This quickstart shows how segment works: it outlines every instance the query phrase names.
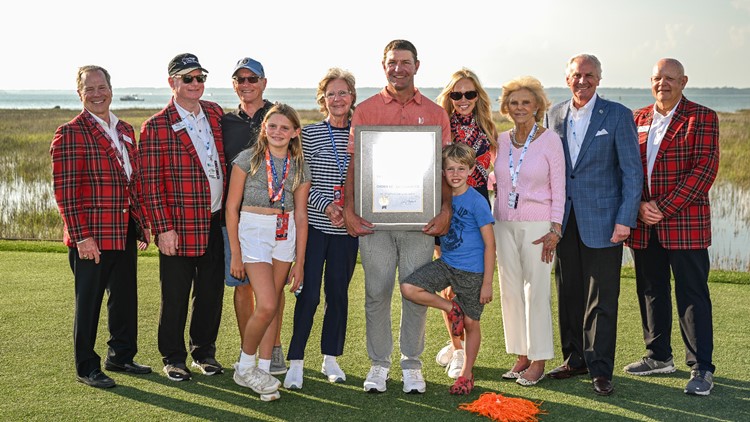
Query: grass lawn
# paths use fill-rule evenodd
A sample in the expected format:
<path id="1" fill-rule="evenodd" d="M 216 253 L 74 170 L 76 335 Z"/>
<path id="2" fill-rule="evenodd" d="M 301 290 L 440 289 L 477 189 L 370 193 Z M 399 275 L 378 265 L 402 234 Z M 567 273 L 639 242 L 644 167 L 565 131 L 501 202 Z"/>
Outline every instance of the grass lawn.
<path id="1" fill-rule="evenodd" d="M 689 375 L 676 321 L 672 337 L 678 371 L 674 374 L 642 378 L 624 375 L 622 366 L 643 356 L 643 346 L 632 270 L 624 270 L 621 292 L 614 396 L 601 398 L 593 394 L 587 376 L 562 381 L 546 379 L 535 387 L 525 388 L 499 378 L 512 364 L 515 358 L 505 353 L 499 299 L 488 305 L 482 319 L 484 337 L 475 372 L 477 386 L 468 398 L 448 395 L 451 381 L 433 359 L 445 342 L 446 333 L 437 310 L 429 310 L 426 347 L 423 357 L 427 391 L 424 395 L 404 395 L 398 363 L 393 366 L 387 392 L 377 395 L 363 393 L 362 384 L 370 365 L 365 346 L 363 270 L 359 266 L 352 281 L 348 335 L 345 353 L 339 360 L 348 377 L 345 384 L 329 384 L 320 373 L 319 342 L 322 305 L 308 345 L 303 390 L 292 391 L 281 390 L 282 399 L 272 403 L 261 402 L 257 395 L 233 382 L 231 368 L 224 375 L 209 377 L 196 374 L 191 382 L 175 383 L 165 378 L 156 344 L 159 303 L 158 259 L 151 248 L 139 259 L 139 302 L 140 328 L 138 362 L 153 366 L 154 373 L 142 377 L 111 373 L 119 385 L 106 391 L 87 387 L 75 380 L 72 345 L 73 286 L 66 255 L 59 246 L 40 244 L 27 250 L 10 250 L 13 243 L 0 241 L 0 274 L 5 290 L 0 299 L 0 397 L 0 420 L 251 420 L 442 421 L 479 420 L 475 414 L 456 409 L 459 404 L 475 400 L 481 392 L 495 392 L 540 402 L 544 421 L 561 420 L 704 420 L 727 421 L 750 420 L 750 323 L 750 311 L 745 303 L 750 296 L 750 273 L 739 273 L 727 283 L 711 283 L 714 310 L 716 386 L 710 397 L 689 397 L 682 392 Z M 217 359 L 229 368 L 238 356 L 239 342 L 232 302 L 232 290 L 226 289 Z M 291 336 L 294 295 L 288 294 L 281 342 L 286 350 Z M 103 356 L 106 351 L 106 312 L 103 308 L 96 351 Z M 393 296 L 394 339 L 398 337 L 399 294 Z M 558 355 L 548 369 L 561 363 Z M 397 346 L 392 360 L 399 362 Z"/>

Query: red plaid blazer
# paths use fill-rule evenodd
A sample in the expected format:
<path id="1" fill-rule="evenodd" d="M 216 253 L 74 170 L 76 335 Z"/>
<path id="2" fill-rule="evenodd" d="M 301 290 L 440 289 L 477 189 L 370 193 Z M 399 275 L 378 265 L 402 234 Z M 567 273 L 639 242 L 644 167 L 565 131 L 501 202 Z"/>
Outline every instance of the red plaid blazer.
<path id="1" fill-rule="evenodd" d="M 704 249 L 711 245 L 711 233 L 709 191 L 717 174 L 719 162 L 719 125 L 717 115 L 713 110 L 692 102 L 683 97 L 678 104 L 666 133 L 660 145 L 652 172 L 650 194 L 648 187 L 646 154 L 648 131 L 653 119 L 653 105 L 634 111 L 634 117 L 638 132 L 644 174 L 643 201 L 655 200 L 658 207 L 664 215 L 664 219 L 655 226 L 660 243 L 667 249 Z M 632 249 L 642 249 L 647 247 L 651 229 L 639 220 L 627 243 Z"/>
<path id="2" fill-rule="evenodd" d="M 69 122 L 57 128 L 50 149 L 52 160 L 54 194 L 64 223 L 63 241 L 68 246 L 75 247 L 76 243 L 90 237 L 94 238 L 100 250 L 124 250 L 127 237 L 128 223 L 131 216 L 135 221 L 140 232 L 147 227 L 146 211 L 140 199 L 139 168 L 133 127 L 120 119 L 117 127 L 121 141 L 126 146 L 133 171 L 129 182 L 124 169 L 116 157 L 116 153 L 102 128 L 91 120 L 86 109 Z"/>
<path id="3" fill-rule="evenodd" d="M 209 182 L 190 137 L 186 129 L 174 130 L 173 125 L 182 121 L 172 100 L 165 108 L 143 123 L 139 145 L 142 171 L 144 200 L 153 231 L 158 243 L 158 235 L 174 229 L 178 235 L 178 256 L 199 256 L 205 253 L 208 243 L 211 215 L 211 196 Z M 221 164 L 220 168 L 225 172 L 222 136 L 220 122 L 224 110 L 216 103 L 205 101 L 199 102 L 210 124 Z"/>

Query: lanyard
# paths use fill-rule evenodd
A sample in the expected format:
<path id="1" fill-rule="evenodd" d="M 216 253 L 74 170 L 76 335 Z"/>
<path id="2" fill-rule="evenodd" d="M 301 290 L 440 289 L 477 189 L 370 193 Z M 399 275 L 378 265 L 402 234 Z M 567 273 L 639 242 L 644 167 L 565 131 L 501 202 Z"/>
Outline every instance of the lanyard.
<path id="1" fill-rule="evenodd" d="M 203 131 L 197 131 L 199 133 L 196 133 L 196 128 L 194 127 L 193 122 L 197 125 L 203 125 L 198 121 L 198 117 L 191 113 L 183 120 L 185 123 L 189 133 L 195 134 L 203 143 L 205 147 L 206 151 L 207 158 L 207 163 L 208 167 L 212 166 L 213 155 L 214 149 L 212 148 L 211 141 L 212 134 L 210 132 L 210 128 L 208 128 L 208 133 L 204 134 Z"/>
<path id="2" fill-rule="evenodd" d="M 266 149 L 265 157 L 268 183 L 269 201 L 271 205 L 276 201 L 281 200 L 282 214 L 284 211 L 284 201 L 285 195 L 284 186 L 289 170 L 289 166 L 288 164 L 291 159 L 289 151 L 284 161 L 283 177 L 279 183 L 278 190 L 274 190 L 273 184 L 277 179 L 277 175 L 274 163 L 269 151 Z"/>
<path id="3" fill-rule="evenodd" d="M 330 141 L 331 139 L 332 148 L 336 161 L 337 166 L 339 170 L 340 180 L 340 185 L 344 185 L 344 168 L 346 167 L 348 160 L 348 156 L 345 156 L 344 161 L 343 168 L 338 154 L 332 129 L 330 124 L 326 119 L 325 123 L 328 130 Z M 347 128 L 347 132 L 349 132 L 349 125 Z"/>
<path id="4" fill-rule="evenodd" d="M 124 141 L 119 137 L 117 138 L 118 142 L 115 142 L 114 138 L 110 136 L 109 130 L 102 127 L 102 131 L 105 137 L 110 143 L 111 148 L 114 150 L 116 158 L 122 167 L 126 174 L 129 181 L 130 177 L 126 168 L 126 164 L 125 157 L 128 153 L 127 150 L 123 144 Z M 92 125 L 99 124 L 93 116 L 87 112 L 86 117 Z M 116 136 L 122 136 L 116 128 L 115 127 Z"/>
<path id="5" fill-rule="evenodd" d="M 538 125 L 535 123 L 524 144 L 523 149 L 519 158 L 518 166 L 514 168 L 512 150 L 513 152 L 513 147 L 509 145 L 509 170 L 512 186 L 512 192 L 516 192 L 518 177 L 520 170 L 525 154 L 527 151 L 530 143 L 533 139 L 537 131 Z"/>

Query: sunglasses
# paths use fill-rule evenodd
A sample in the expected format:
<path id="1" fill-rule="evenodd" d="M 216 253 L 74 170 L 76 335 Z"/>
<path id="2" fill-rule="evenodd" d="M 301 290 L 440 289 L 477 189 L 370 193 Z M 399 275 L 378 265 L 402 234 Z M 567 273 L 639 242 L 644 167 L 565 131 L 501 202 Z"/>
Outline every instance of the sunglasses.
<path id="1" fill-rule="evenodd" d="M 261 78 L 257 76 L 244 77 L 234 76 L 233 78 L 238 84 L 242 84 L 246 82 L 253 84 L 257 83 Z"/>
<path id="2" fill-rule="evenodd" d="M 471 100 L 477 97 L 478 95 L 477 91 L 466 91 L 465 93 L 457 92 L 454 91 L 449 94 L 449 96 L 452 100 L 457 101 L 464 97 L 468 100 Z"/>
<path id="3" fill-rule="evenodd" d="M 176 75 L 175 78 L 179 78 L 186 84 L 190 84 L 192 83 L 194 79 L 199 83 L 204 83 L 207 79 L 207 75 L 203 74 L 194 76 L 190 75 Z"/>

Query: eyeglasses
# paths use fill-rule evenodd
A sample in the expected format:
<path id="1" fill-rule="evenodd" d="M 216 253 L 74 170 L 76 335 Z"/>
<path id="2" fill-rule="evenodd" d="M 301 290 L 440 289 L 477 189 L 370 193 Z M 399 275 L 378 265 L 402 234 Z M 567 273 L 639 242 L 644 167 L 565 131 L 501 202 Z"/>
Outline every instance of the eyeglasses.
<path id="1" fill-rule="evenodd" d="M 237 83 L 238 84 L 242 84 L 246 82 L 253 84 L 258 83 L 261 78 L 257 76 L 244 77 L 234 76 L 233 78 Z"/>
<path id="2" fill-rule="evenodd" d="M 177 75 L 173 76 L 176 78 L 180 78 L 185 84 L 190 84 L 192 83 L 194 79 L 199 83 L 204 83 L 207 79 L 207 75 L 203 74 L 202 74 L 194 76 L 190 75 Z"/>
<path id="3" fill-rule="evenodd" d="M 342 90 L 341 91 L 333 92 L 326 93 L 325 96 L 328 100 L 332 100 L 336 98 L 337 96 L 342 99 L 345 98 L 351 94 L 351 92 Z"/>
<path id="4" fill-rule="evenodd" d="M 457 101 L 464 97 L 468 100 L 471 100 L 477 97 L 478 94 L 477 91 L 467 91 L 463 93 L 454 91 L 449 94 L 449 96 L 452 100 Z"/>

